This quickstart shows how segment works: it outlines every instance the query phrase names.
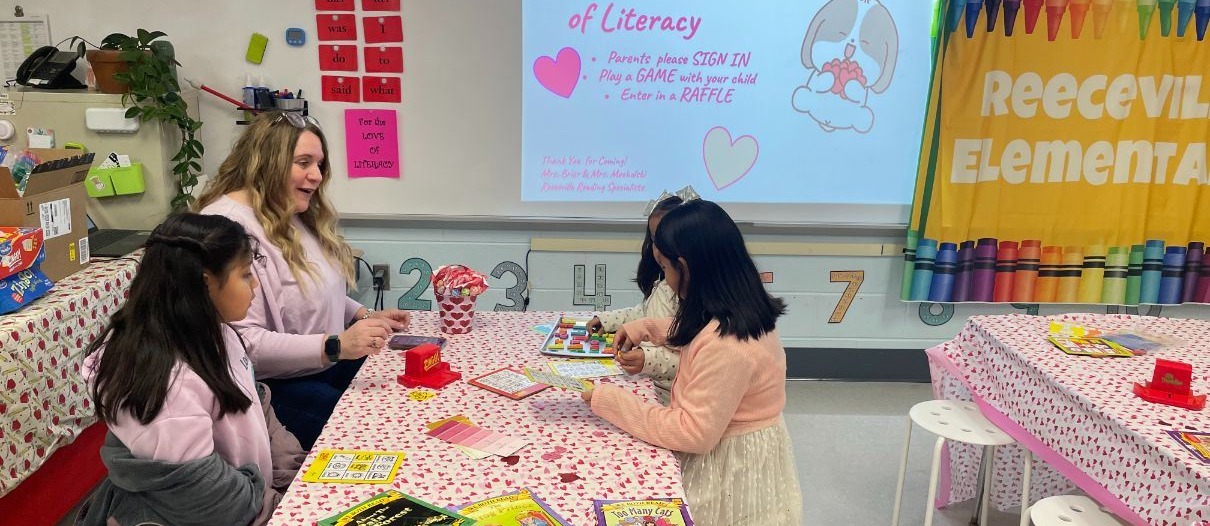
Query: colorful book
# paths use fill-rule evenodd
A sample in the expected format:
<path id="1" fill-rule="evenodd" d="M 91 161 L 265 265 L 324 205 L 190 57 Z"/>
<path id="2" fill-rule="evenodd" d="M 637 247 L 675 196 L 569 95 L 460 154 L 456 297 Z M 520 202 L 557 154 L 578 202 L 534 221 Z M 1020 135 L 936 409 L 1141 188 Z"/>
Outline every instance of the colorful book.
<path id="1" fill-rule="evenodd" d="M 605 360 L 563 361 L 550 362 L 548 365 L 555 374 L 567 377 L 585 379 L 624 375 L 625 373 L 612 358 Z"/>
<path id="2" fill-rule="evenodd" d="M 1111 341 L 1097 337 L 1084 337 L 1057 335 L 1052 335 L 1047 339 L 1061 350 L 1070 355 L 1097 357 L 1131 357 L 1135 355 L 1128 350 Z"/>
<path id="3" fill-rule="evenodd" d="M 335 483 L 355 483 L 378 484 L 393 481 L 398 468 L 406 457 L 404 452 L 388 451 L 322 450 L 305 472 L 301 480 L 308 482 Z"/>
<path id="4" fill-rule="evenodd" d="M 1187 450 L 1203 464 L 1210 465 L 1210 433 L 1173 430 L 1168 430 L 1167 433 L 1171 436 L 1183 447 Z"/>
<path id="5" fill-rule="evenodd" d="M 523 489 L 496 497 L 465 505 L 454 510 L 485 525 L 498 526 L 571 526 L 572 523 L 568 522 L 528 489 Z"/>
<path id="6" fill-rule="evenodd" d="M 649 499 L 647 500 L 594 500 L 594 507 L 598 526 L 693 526 L 689 512 L 682 499 Z"/>
<path id="7" fill-rule="evenodd" d="M 471 526 L 476 524 L 475 520 L 441 508 L 394 490 L 389 490 L 378 494 L 348 510 L 316 522 L 318 526 L 411 526 L 415 525 L 442 526 Z"/>

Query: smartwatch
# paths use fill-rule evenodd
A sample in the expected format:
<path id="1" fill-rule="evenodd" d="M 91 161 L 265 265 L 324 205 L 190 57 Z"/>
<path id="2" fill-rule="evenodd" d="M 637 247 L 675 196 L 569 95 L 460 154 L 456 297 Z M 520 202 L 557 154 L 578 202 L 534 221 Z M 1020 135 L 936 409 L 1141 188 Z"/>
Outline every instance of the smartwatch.
<path id="1" fill-rule="evenodd" d="M 330 362 L 334 363 L 338 361 L 340 356 L 341 344 L 339 335 L 334 334 L 327 337 L 324 342 L 324 352 Z"/>

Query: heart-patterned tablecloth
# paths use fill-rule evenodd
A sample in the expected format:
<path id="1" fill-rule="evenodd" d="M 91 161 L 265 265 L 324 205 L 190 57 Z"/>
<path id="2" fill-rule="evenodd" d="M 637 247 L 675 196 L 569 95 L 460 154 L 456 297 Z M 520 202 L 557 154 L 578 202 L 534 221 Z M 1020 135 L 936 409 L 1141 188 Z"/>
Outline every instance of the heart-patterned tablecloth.
<path id="1" fill-rule="evenodd" d="M 96 260 L 87 268 L 59 281 L 51 292 L 17 312 L 0 316 L 0 403 L 0 488 L 1 497 L 38 469 L 53 452 L 74 440 L 80 432 L 95 422 L 94 410 L 79 372 L 85 347 L 100 333 L 110 317 L 125 301 L 136 265 L 132 259 Z"/>
<path id="2" fill-rule="evenodd" d="M 307 483 L 297 477 L 272 517 L 273 525 L 309 525 L 391 487 L 446 508 L 496 496 L 527 486 L 574 525 L 593 526 L 592 499 L 618 499 L 684 496 L 678 462 L 671 452 L 640 441 L 593 415 L 577 393 L 548 389 L 518 402 L 467 384 L 467 380 L 505 366 L 541 366 L 550 360 L 538 351 L 545 338 L 531 327 L 557 322 L 561 313 L 477 312 L 469 333 L 450 335 L 442 356 L 463 378 L 441 389 L 431 398 L 408 396 L 412 391 L 433 391 L 428 389 L 407 389 L 396 381 L 404 371 L 404 359 L 394 350 L 370 358 L 340 402 L 299 475 L 314 461 L 315 454 L 322 449 L 400 450 L 408 454 L 392 484 L 362 485 Z M 454 446 L 425 434 L 425 424 L 458 414 L 467 416 L 479 426 L 531 441 L 514 456 L 473 460 Z M 440 319 L 436 312 L 415 312 L 410 334 L 441 336 Z M 619 378 L 611 379 L 652 402 L 657 403 L 650 380 Z"/>
<path id="3" fill-rule="evenodd" d="M 956 339 L 929 350 L 935 396 L 947 399 L 980 400 L 1031 435 L 1040 445 L 1075 466 L 1088 492 L 1099 492 L 1119 502 L 1102 503 L 1132 515 L 1136 523 L 1160 526 L 1210 526 L 1210 465 L 1204 464 L 1167 435 L 1166 430 L 1178 429 L 1210 432 L 1210 408 L 1196 411 L 1146 402 L 1132 394 L 1132 384 L 1150 382 L 1157 357 L 1192 364 L 1194 393 L 1210 392 L 1210 344 L 1206 344 L 1210 321 L 1114 315 L 1073 314 L 1049 317 L 1020 315 L 971 317 Z M 1129 359 L 1075 357 L 1064 354 L 1046 340 L 1050 321 L 1055 319 L 1104 330 L 1138 329 L 1179 339 L 1182 345 L 1162 349 Z M 1021 448 L 1015 444 L 996 456 L 992 500 L 998 508 L 1015 511 L 1020 499 Z M 952 447 L 950 461 L 951 491 L 938 499 L 944 505 L 973 497 L 979 454 L 973 447 Z M 1048 465 L 1034 469 L 1033 500 L 1070 491 L 1075 485 Z"/>

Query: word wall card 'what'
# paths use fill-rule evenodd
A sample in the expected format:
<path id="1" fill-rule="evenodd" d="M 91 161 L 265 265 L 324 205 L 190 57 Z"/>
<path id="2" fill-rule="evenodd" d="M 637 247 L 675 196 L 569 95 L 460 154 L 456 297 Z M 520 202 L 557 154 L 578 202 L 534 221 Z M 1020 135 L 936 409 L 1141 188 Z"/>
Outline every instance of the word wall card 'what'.
<path id="1" fill-rule="evenodd" d="M 400 164 L 397 114 L 395 110 L 380 110 L 350 109 L 345 111 L 346 146 L 349 178 L 382 177 L 380 178 L 400 178 L 401 174 Z"/>
<path id="2" fill-rule="evenodd" d="M 401 103 L 401 79 L 397 77 L 383 77 L 367 76 L 363 78 L 363 101 L 368 102 Z"/>

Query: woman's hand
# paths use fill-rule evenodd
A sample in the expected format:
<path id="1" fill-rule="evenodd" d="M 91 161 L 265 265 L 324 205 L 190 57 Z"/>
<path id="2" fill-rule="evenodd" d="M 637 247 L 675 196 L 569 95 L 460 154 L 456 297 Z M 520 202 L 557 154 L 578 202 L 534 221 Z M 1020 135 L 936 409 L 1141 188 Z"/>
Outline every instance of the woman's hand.
<path id="1" fill-rule="evenodd" d="M 410 324 L 410 313 L 399 309 L 384 309 L 386 310 L 372 312 L 369 317 L 371 319 L 381 319 L 389 322 L 393 331 L 396 332 L 406 331 Z"/>
<path id="2" fill-rule="evenodd" d="M 388 321 L 371 317 L 357 322 L 340 334 L 341 347 L 340 360 L 352 360 L 361 358 L 365 356 L 376 354 L 384 348 L 392 331 L 392 327 Z"/>

